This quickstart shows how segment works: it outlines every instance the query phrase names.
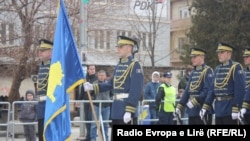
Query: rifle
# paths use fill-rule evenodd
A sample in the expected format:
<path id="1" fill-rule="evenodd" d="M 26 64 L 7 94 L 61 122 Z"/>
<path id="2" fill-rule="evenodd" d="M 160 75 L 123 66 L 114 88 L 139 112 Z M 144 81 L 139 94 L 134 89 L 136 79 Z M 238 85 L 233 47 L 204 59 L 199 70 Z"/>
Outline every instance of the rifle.
<path id="1" fill-rule="evenodd" d="M 179 125 L 182 125 L 183 124 L 180 116 L 176 111 L 176 107 L 173 102 L 173 106 L 175 110 L 174 112 L 176 117 L 177 117 L 177 125 L 179 122 Z"/>
<path id="2" fill-rule="evenodd" d="M 177 118 L 177 125 L 179 122 L 179 125 L 182 125 L 183 124 L 181 118 L 179 114 L 175 112 L 175 114 Z"/>
<path id="3" fill-rule="evenodd" d="M 240 117 L 238 120 L 238 125 L 245 125 L 244 117 Z"/>
<path id="4" fill-rule="evenodd" d="M 208 111 L 207 109 L 203 116 L 203 119 L 200 119 L 203 121 L 204 125 L 207 125 Z M 202 108 L 199 104 L 199 106 L 201 109 L 202 111 Z"/>
<path id="5" fill-rule="evenodd" d="M 206 111 L 205 113 L 202 120 L 205 126 L 206 124 L 207 126 L 207 117 L 206 116 L 208 115 Z"/>

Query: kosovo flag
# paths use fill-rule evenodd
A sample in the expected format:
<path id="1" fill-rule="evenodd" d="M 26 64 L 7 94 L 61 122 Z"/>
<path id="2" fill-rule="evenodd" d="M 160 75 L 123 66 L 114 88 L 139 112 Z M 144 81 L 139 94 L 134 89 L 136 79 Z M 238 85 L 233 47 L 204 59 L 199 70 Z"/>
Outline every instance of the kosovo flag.
<path id="1" fill-rule="evenodd" d="M 54 44 L 53 49 L 50 69 L 49 73 L 47 94 L 45 114 L 44 125 L 44 132 L 43 137 L 45 141 L 66 141 L 64 140 L 71 141 L 71 131 L 70 114 L 69 93 L 77 86 L 84 82 L 84 75 L 81 63 L 77 52 L 77 48 L 69 22 L 66 9 L 64 4 L 62 0 L 60 0 L 60 5 L 57 24 L 56 25 L 56 29 L 54 39 Z"/>

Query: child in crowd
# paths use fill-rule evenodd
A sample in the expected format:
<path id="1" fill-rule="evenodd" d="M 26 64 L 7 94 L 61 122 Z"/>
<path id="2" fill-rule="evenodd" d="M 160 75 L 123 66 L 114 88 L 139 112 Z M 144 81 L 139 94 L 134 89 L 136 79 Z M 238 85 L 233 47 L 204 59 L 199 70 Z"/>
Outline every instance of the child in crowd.
<path id="1" fill-rule="evenodd" d="M 32 102 L 28 103 L 26 102 L 21 105 L 20 113 L 19 117 L 20 121 L 25 122 L 32 122 L 36 121 L 36 103 Z M 36 141 L 36 132 L 35 125 L 33 124 L 25 124 L 27 125 L 23 125 L 24 129 L 24 133 L 26 138 L 26 141 Z M 27 90 L 25 94 L 25 101 L 34 101 L 34 92 L 31 90 Z"/>

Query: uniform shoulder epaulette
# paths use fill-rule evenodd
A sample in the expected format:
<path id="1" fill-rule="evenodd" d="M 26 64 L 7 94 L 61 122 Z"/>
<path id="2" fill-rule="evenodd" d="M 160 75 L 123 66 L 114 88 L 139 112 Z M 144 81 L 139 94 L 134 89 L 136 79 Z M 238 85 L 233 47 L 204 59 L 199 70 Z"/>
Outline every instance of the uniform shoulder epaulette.
<path id="1" fill-rule="evenodd" d="M 232 71 L 233 75 L 235 71 L 236 66 L 239 65 L 243 71 L 243 66 L 238 62 L 233 61 L 233 64 L 231 68 L 233 72 Z M 233 76 L 233 81 L 234 79 L 234 75 Z"/>
<path id="2" fill-rule="evenodd" d="M 231 63 L 236 64 L 241 64 L 238 62 L 234 61 Z"/>
<path id="3" fill-rule="evenodd" d="M 206 65 L 203 67 L 209 69 L 207 68 L 212 68 L 210 66 Z"/>
<path id="4" fill-rule="evenodd" d="M 206 65 L 205 68 L 210 69 L 211 69 L 212 73 L 213 72 L 213 68 L 210 66 Z"/>
<path id="5" fill-rule="evenodd" d="M 133 59 L 132 63 L 130 65 L 130 70 L 129 68 L 130 76 L 132 75 L 132 70 L 135 64 L 138 63 L 140 67 L 141 70 L 140 70 L 143 74 L 143 72 L 142 68 L 143 70 L 141 62 Z"/>

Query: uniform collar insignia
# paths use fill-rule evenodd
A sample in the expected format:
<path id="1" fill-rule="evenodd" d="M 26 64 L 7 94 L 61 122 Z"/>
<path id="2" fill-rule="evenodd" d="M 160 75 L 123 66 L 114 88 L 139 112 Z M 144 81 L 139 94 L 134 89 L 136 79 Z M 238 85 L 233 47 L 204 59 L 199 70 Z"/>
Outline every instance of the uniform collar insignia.
<path id="1" fill-rule="evenodd" d="M 230 62 L 228 61 L 224 63 L 222 63 L 222 66 L 226 66 L 229 65 Z"/>
<path id="2" fill-rule="evenodd" d="M 204 67 L 200 66 L 196 66 L 195 70 L 196 68 L 196 70 L 200 70 Z"/>
<path id="3" fill-rule="evenodd" d="M 50 60 L 42 62 L 43 65 L 47 65 L 51 63 L 51 61 Z"/>
<path id="4" fill-rule="evenodd" d="M 121 58 L 120 62 L 123 63 L 127 63 L 128 62 L 128 58 Z"/>

